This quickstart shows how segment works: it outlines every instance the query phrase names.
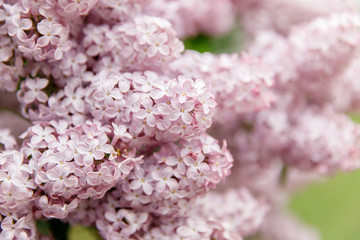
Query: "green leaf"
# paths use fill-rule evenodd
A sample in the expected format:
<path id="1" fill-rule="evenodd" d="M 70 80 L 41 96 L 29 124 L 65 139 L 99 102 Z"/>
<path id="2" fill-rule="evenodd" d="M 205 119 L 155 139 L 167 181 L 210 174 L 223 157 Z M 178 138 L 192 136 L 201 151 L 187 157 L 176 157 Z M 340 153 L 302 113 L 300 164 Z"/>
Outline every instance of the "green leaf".
<path id="1" fill-rule="evenodd" d="M 46 235 L 48 236 L 50 231 L 50 226 L 48 222 L 49 221 L 43 220 L 37 220 L 36 222 L 36 226 L 38 230 L 41 234 Z"/>
<path id="2" fill-rule="evenodd" d="M 228 33 L 222 36 L 215 36 L 217 37 L 207 36 L 202 34 L 195 37 L 189 38 L 184 40 L 184 44 L 186 49 L 191 49 L 195 50 L 199 52 L 210 52 L 219 54 L 220 53 L 227 53 L 238 52 L 242 48 L 242 44 L 244 41 L 244 35 L 241 30 L 241 28 L 237 23 L 232 30 Z"/>
<path id="3" fill-rule="evenodd" d="M 98 233 L 96 229 L 80 226 L 76 225 L 78 226 L 71 226 L 68 232 L 68 240 L 100 240 L 102 239 Z"/>
<path id="4" fill-rule="evenodd" d="M 360 113 L 351 113 L 347 115 L 352 119 L 350 120 L 354 121 L 356 123 L 360 124 Z"/>

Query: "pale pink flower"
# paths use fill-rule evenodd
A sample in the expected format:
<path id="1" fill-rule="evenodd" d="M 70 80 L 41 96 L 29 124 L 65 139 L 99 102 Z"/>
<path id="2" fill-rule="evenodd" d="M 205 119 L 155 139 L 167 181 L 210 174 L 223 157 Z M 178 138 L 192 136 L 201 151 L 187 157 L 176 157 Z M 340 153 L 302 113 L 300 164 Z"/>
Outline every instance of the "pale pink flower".
<path id="1" fill-rule="evenodd" d="M 43 102 L 47 101 L 48 97 L 43 91 L 40 90 L 44 89 L 47 86 L 49 82 L 47 79 L 39 78 L 33 79 L 27 78 L 25 82 L 25 86 L 29 89 L 27 90 L 24 96 L 24 99 L 25 103 L 29 104 L 37 100 L 41 102 Z"/>
<path id="2" fill-rule="evenodd" d="M 152 177 L 157 181 L 156 186 L 156 190 L 160 193 L 164 191 L 166 186 L 167 186 L 171 189 L 175 187 L 178 183 L 177 182 L 173 177 L 172 179 L 173 174 L 173 170 L 171 167 L 167 167 L 160 172 L 154 172 L 152 173 Z"/>
<path id="3" fill-rule="evenodd" d="M 182 104 L 176 99 L 172 99 L 171 101 L 171 105 L 174 109 L 169 114 L 169 118 L 171 121 L 175 121 L 181 117 L 182 121 L 187 124 L 191 124 L 192 120 L 192 117 L 190 113 L 194 108 L 195 107 L 195 103 L 193 101 L 189 101 Z"/>
<path id="4" fill-rule="evenodd" d="M 153 179 L 149 174 L 145 176 L 144 171 L 145 170 L 139 169 L 135 169 L 135 170 L 134 174 L 136 178 L 130 182 L 130 188 L 134 190 L 141 188 L 144 192 L 145 194 L 150 195 L 151 195 L 153 191 L 153 187 L 151 183 L 152 181 L 153 183 Z"/>
<path id="5" fill-rule="evenodd" d="M 43 36 L 37 39 L 37 42 L 40 47 L 44 47 L 48 45 L 50 42 L 52 45 L 56 45 L 59 39 L 58 36 L 60 36 L 60 35 L 62 31 L 62 25 L 57 23 L 53 23 L 47 22 L 41 21 L 43 22 L 38 23 L 37 28 L 40 34 L 44 35 Z"/>

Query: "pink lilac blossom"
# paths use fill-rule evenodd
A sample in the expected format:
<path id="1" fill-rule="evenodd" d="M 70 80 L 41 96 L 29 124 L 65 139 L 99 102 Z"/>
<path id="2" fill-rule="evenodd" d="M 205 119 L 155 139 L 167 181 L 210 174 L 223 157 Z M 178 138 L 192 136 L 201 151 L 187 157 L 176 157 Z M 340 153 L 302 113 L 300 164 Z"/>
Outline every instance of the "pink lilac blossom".
<path id="1" fill-rule="evenodd" d="M 101 71 L 98 76 L 100 81 L 94 81 L 86 91 L 88 97 L 85 101 L 92 114 L 95 119 L 105 122 L 111 122 L 117 125 L 126 125 L 132 138 L 130 139 L 130 146 L 136 146 L 137 138 L 141 138 L 145 137 L 151 140 L 161 141 L 168 140 L 175 140 L 204 132 L 210 127 L 212 115 L 216 104 L 210 90 L 204 85 L 200 88 L 196 88 L 197 82 L 202 80 L 189 78 L 182 76 L 172 79 L 159 75 L 154 72 L 147 71 L 143 73 L 138 72 L 121 74 L 114 71 Z M 204 107 L 206 103 L 202 101 L 200 94 L 208 94 L 208 100 L 213 102 L 205 111 Z M 209 122 L 201 121 L 198 119 L 207 119 Z"/>
<path id="2" fill-rule="evenodd" d="M 286 240 L 317 240 L 321 239 L 320 233 L 316 229 L 312 227 L 308 226 L 291 214 L 282 210 L 274 210 L 269 213 L 265 222 L 261 228 L 259 232 L 259 239 L 276 240 L 280 238 Z M 278 226 L 282 226 L 280 231 Z"/>
<path id="3" fill-rule="evenodd" d="M 233 26 L 235 18 L 235 9 L 230 0 L 211 0 L 183 1 L 174 1 L 156 0 L 149 3 L 144 10 L 144 13 L 158 16 L 169 20 L 178 34 L 180 38 L 195 36 L 200 33 L 211 35 L 220 35 L 228 32 Z"/>
<path id="4" fill-rule="evenodd" d="M 32 214 L 25 214 L 27 215 L 20 214 L 16 214 L 10 213 L 6 211 L 2 211 L 0 214 L 1 220 L 1 227 L 2 231 L 0 234 L 0 238 L 6 240 L 20 240 L 24 239 L 33 240 L 38 239 L 38 237 L 35 222 L 33 218 Z"/>
<path id="5" fill-rule="evenodd" d="M 349 6 L 334 0 L 329 4 L 317 3 L 308 11 L 304 11 L 309 2 L 258 1 L 202 0 L 195 1 L 99 0 L 37 0 L 0 1 L 0 91 L 16 92 L 22 116 L 30 121 L 31 125 L 20 138 L 22 142 L 19 148 L 7 130 L 0 130 L 0 197 L 1 239 L 36 239 L 35 219 L 57 218 L 70 223 L 96 227 L 105 239 L 243 239 L 263 229 L 261 233 L 277 239 L 276 233 L 270 232 L 272 215 L 262 224 L 270 206 L 282 208 L 288 196 L 286 192 L 298 174 L 311 173 L 331 174 L 359 168 L 359 128 L 341 113 L 356 106 L 357 97 L 350 97 L 343 104 L 336 89 L 356 95 L 356 72 L 360 21 Z M 216 55 L 185 50 L 181 38 L 202 33 L 213 35 L 225 34 L 235 22 L 236 14 L 253 30 L 254 42 L 248 44 L 248 53 Z M 282 222 L 282 214 L 275 211 L 275 222 Z M 234 163 L 234 176 L 224 184 Z M 290 233 L 296 232 L 291 222 L 288 227 Z M 257 18 L 251 23 L 247 20 L 255 14 Z M 219 185 L 217 192 L 209 192 Z M 296 8 L 302 17 L 295 15 Z"/>
<path id="6" fill-rule="evenodd" d="M 36 232 L 35 222 L 31 212 L 32 208 L 31 204 L 36 187 L 37 187 L 32 177 L 33 169 L 24 158 L 23 154 L 16 150 L 17 146 L 14 138 L 10 136 L 8 130 L 0 130 L 0 146 L 5 146 L 0 148 L 0 219 L 1 229 L 0 238 L 9 240 L 16 239 L 36 239 Z"/>
<path id="7" fill-rule="evenodd" d="M 308 0 L 296 0 L 292 1 L 282 0 L 267 0 L 263 1 L 255 0 L 232 0 L 237 6 L 240 16 L 241 23 L 246 31 L 251 34 L 255 34 L 261 31 L 270 30 L 278 33 L 282 35 L 287 35 L 290 31 L 292 27 L 309 22 L 315 18 L 328 16 L 334 13 L 340 13 L 344 12 L 351 13 L 356 13 L 356 6 L 355 1 L 347 0 L 319 0 L 315 2 Z"/>
<path id="8" fill-rule="evenodd" d="M 349 170 L 359 168 L 359 149 L 358 145 L 359 133 L 359 127 L 346 117 L 329 108 L 322 109 L 318 107 L 308 107 L 292 105 L 288 105 L 285 109 L 273 107 L 272 109 L 266 110 L 250 117 L 246 120 L 234 123 L 243 127 L 235 131 L 231 127 L 228 133 L 232 132 L 227 141 L 232 143 L 231 148 L 235 148 L 238 153 L 237 160 L 244 164 L 258 164 L 265 167 L 269 165 L 274 161 L 281 161 L 286 164 L 304 170 L 311 171 L 317 171 L 324 174 L 331 174 L 338 170 Z"/>
<path id="9" fill-rule="evenodd" d="M 255 199 L 246 188 L 241 188 L 237 190 L 232 189 L 224 193 L 208 193 L 205 197 L 200 199 L 198 204 L 202 206 L 200 211 L 202 216 L 206 216 L 207 220 L 216 222 L 219 226 L 214 235 L 219 239 L 230 239 L 234 240 L 253 235 L 257 231 L 269 209 L 269 206 L 264 199 Z"/>
<path id="10" fill-rule="evenodd" d="M 108 25 L 100 26 L 89 25 L 84 30 L 85 36 L 83 45 L 86 50 L 87 55 L 91 57 L 99 56 L 110 56 L 114 64 L 120 65 L 122 69 L 130 71 L 139 70 L 159 70 L 167 62 L 171 61 L 179 57 L 184 48 L 183 43 L 177 38 L 176 33 L 171 26 L 170 22 L 162 18 L 144 15 L 140 15 L 124 23 L 113 25 L 110 30 Z"/>
<path id="11" fill-rule="evenodd" d="M 258 228 L 268 209 L 268 204 L 261 199 L 257 199 L 252 196 L 249 191 L 243 188 L 237 191 L 231 191 L 224 194 L 208 194 L 194 202 L 194 201 L 187 203 L 182 202 L 181 206 L 187 206 L 187 210 L 188 214 L 183 216 L 158 216 L 141 211 L 132 210 L 121 207 L 121 201 L 115 200 L 116 192 L 111 193 L 101 200 L 89 200 L 81 209 L 88 211 L 93 221 L 89 223 L 88 219 L 84 219 L 89 227 L 95 223 L 104 239 L 129 239 L 132 237 L 146 239 L 210 239 L 214 238 L 221 239 L 242 239 L 248 236 Z M 70 215 L 70 220 L 77 222 L 81 219 L 79 212 L 75 212 Z M 208 210 L 213 210 L 216 205 L 218 210 L 215 212 Z M 236 201 L 236 207 L 234 210 L 234 201 Z"/>
<path id="12" fill-rule="evenodd" d="M 148 0 L 101 0 L 96 6 L 89 14 L 92 18 L 96 18 L 101 22 L 105 21 L 109 23 L 113 24 L 121 22 L 122 23 L 127 21 L 138 15 L 142 15 L 144 8 L 149 2 Z M 152 13 L 153 16 L 159 16 Z"/>
<path id="13" fill-rule="evenodd" d="M 223 116 L 238 114 L 255 111 L 264 108 L 269 107 L 273 100 L 273 96 L 270 90 L 273 84 L 273 72 L 269 67 L 259 59 L 245 54 L 241 57 L 237 54 L 228 55 L 224 54 L 217 56 L 210 53 L 201 54 L 194 51 L 187 51 L 178 60 L 173 62 L 170 67 L 174 71 L 169 74 L 183 74 L 187 76 L 204 79 L 196 83 L 197 88 L 206 85 L 210 85 L 218 105 L 216 121 L 226 121 Z M 214 103 L 207 93 L 202 93 L 201 98 L 205 111 L 214 105 Z"/>
<path id="14" fill-rule="evenodd" d="M 22 148 L 22 151 L 34 169 L 34 179 L 41 193 L 35 201 L 45 216 L 50 217 L 65 218 L 68 213 L 76 208 L 78 199 L 96 198 L 100 198 L 122 178 L 127 176 L 129 169 L 133 168 L 141 158 L 135 159 L 131 157 L 131 153 L 128 155 L 117 153 L 111 145 L 107 135 L 110 130 L 108 127 L 99 125 L 101 123 L 87 121 L 84 125 L 76 127 L 68 127 L 66 123 L 64 127 L 59 128 L 61 124 L 53 121 L 49 124 L 37 124 L 32 127 L 21 137 L 25 138 Z M 132 167 L 129 162 L 133 163 Z"/>
<path id="15" fill-rule="evenodd" d="M 326 102 L 326 98 L 331 94 L 326 89 L 331 90 L 337 75 L 341 74 L 355 59 L 359 50 L 356 43 L 359 41 L 360 33 L 359 29 L 360 19 L 358 15 L 342 13 L 344 14 L 334 14 L 326 18 L 317 18 L 307 24 L 294 27 L 287 38 L 275 34 L 270 32 L 259 33 L 253 44 L 249 46 L 249 52 L 262 58 L 265 63 L 274 66 L 275 76 L 278 91 L 291 92 L 295 95 L 300 92 L 300 99 L 306 93 L 308 100 L 317 103 Z M 323 88 L 325 91 L 318 91 Z"/>

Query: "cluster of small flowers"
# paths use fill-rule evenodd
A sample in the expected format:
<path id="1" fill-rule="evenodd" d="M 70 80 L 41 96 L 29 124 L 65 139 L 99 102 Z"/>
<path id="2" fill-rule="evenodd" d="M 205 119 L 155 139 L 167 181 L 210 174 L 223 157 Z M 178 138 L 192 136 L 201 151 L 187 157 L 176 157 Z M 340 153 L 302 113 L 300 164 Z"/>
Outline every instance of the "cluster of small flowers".
<path id="1" fill-rule="evenodd" d="M 249 54 L 260 57 L 264 63 L 273 67 L 275 84 L 271 90 L 274 97 L 271 107 L 264 110 L 244 113 L 235 118 L 225 115 L 227 124 L 218 123 L 211 130 L 213 135 L 219 138 L 226 138 L 232 153 L 235 157 L 233 178 L 228 179 L 250 189 L 258 195 L 264 195 L 270 200 L 273 207 L 272 214 L 275 220 L 270 215 L 261 227 L 259 239 L 286 238 L 293 239 L 319 239 L 319 235 L 296 222 L 289 220 L 288 232 L 274 230 L 273 225 L 290 218 L 281 213 L 290 193 L 287 182 L 292 180 L 294 171 L 311 180 L 315 174 L 331 175 L 340 170 L 346 171 L 358 169 L 360 165 L 359 138 L 360 127 L 352 121 L 344 114 L 359 109 L 358 101 L 359 89 L 357 81 L 359 44 L 360 37 L 359 16 L 347 10 L 349 6 L 344 2 L 333 9 L 327 8 L 325 12 L 312 15 L 307 19 L 298 19 L 291 13 L 281 13 L 282 18 L 294 20 L 282 22 L 289 25 L 280 28 L 276 26 L 253 29 L 254 41 L 247 44 Z M 293 2 L 277 1 L 282 3 L 284 7 L 292 7 Z M 251 1 L 246 1 L 254 8 L 263 7 Z M 275 22 L 277 17 L 271 17 Z"/>
<path id="2" fill-rule="evenodd" d="M 182 74 L 186 76 L 204 79 L 206 84 L 211 86 L 212 91 L 218 104 L 217 113 L 214 119 L 218 122 L 228 121 L 231 117 L 235 119 L 242 113 L 255 111 L 269 107 L 274 98 L 270 89 L 273 84 L 273 73 L 266 64 L 262 63 L 260 59 L 245 54 L 241 57 L 237 54 L 222 54 L 217 56 L 210 53 L 206 53 L 202 54 L 194 51 L 188 50 L 177 60 L 170 65 L 170 74 Z M 225 116 L 228 116 L 225 121 Z"/>
<path id="3" fill-rule="evenodd" d="M 100 23 L 105 22 L 109 23 L 114 24 L 121 22 L 125 22 L 134 17 L 140 15 L 144 12 L 144 7 L 149 4 L 149 0 L 100 0 L 94 9 L 90 12 L 89 16 L 92 20 Z"/>
<path id="4" fill-rule="evenodd" d="M 33 170 L 32 166 L 26 163 L 22 154 L 17 149 L 15 139 L 10 135 L 8 129 L 0 129 L 0 215 L 1 229 L 0 238 L 8 240 L 15 239 L 25 239 L 34 238 L 36 231 L 35 223 L 31 211 L 31 203 L 36 185 L 32 177 Z"/>
<path id="5" fill-rule="evenodd" d="M 7 239 L 36 239 L 34 220 L 40 218 L 55 218 L 88 226 L 96 226 L 105 239 L 241 239 L 255 233 L 260 227 L 264 233 L 270 224 L 261 225 L 269 206 L 262 198 L 256 199 L 244 186 L 265 197 L 274 205 L 284 202 L 272 199 L 269 187 L 276 194 L 282 195 L 279 187 L 293 171 L 332 173 L 337 170 L 346 170 L 358 168 L 360 129 L 338 111 L 357 106 L 351 95 L 344 104 L 335 90 L 340 85 L 343 92 L 355 82 L 360 20 L 358 16 L 350 13 L 350 7 L 333 0 L 333 9 L 316 10 L 299 19 L 288 10 L 285 17 L 287 25 L 278 25 L 274 16 L 277 9 L 261 14 L 272 1 L 288 9 L 299 8 L 307 4 L 294 1 L 287 5 L 281 0 L 259 2 L 255 0 L 239 1 L 222 0 L 174 1 L 120 0 L 72 0 L 0 1 L 0 51 L 0 90 L 16 91 L 23 116 L 31 121 L 32 125 L 21 137 L 23 141 L 19 149 L 7 130 L 0 130 L 0 213 L 2 221 L 0 237 Z M 252 28 L 255 41 L 249 45 L 249 54 L 202 54 L 192 51 L 183 52 L 184 46 L 178 37 L 194 35 L 203 32 L 216 35 L 226 32 L 233 24 L 238 13 L 245 19 L 247 11 L 250 15 L 257 11 L 260 21 L 270 16 L 275 22 L 261 33 L 262 26 Z M 240 170 L 230 183 L 223 184 L 219 193 L 207 193 L 229 175 L 234 162 L 225 140 L 221 148 L 218 141 L 207 133 L 213 121 L 217 124 L 210 130 L 217 139 L 228 139 L 229 148 L 236 157 L 235 167 Z M 306 22 L 319 15 L 328 17 Z M 355 87 L 350 94 L 359 95 Z"/>
<path id="6" fill-rule="evenodd" d="M 239 113 L 267 106 L 270 98 L 265 93 L 272 84 L 271 76 L 266 71 L 256 72 L 261 63 L 258 59 L 247 56 L 240 58 L 236 55 L 209 56 L 209 63 L 200 64 L 202 71 L 195 75 L 187 73 L 198 60 L 205 61 L 192 52 L 181 55 L 184 48 L 170 22 L 162 17 L 159 2 L 135 1 L 51 1 L 22 1 L 2 2 L 1 9 L 6 16 L 4 28 L 4 50 L 7 54 L 1 62 L 10 75 L 0 75 L 2 85 L 8 87 L 10 78 L 12 86 L 1 90 L 16 91 L 23 116 L 31 121 L 32 125 L 21 136 L 22 142 L 20 150 L 15 150 L 15 140 L 8 136 L 8 131 L 2 131 L 0 140 L 2 156 L 6 161 L 2 167 L 4 183 L 8 187 L 4 190 L 3 205 L 22 216 L 11 221 L 20 226 L 11 228 L 27 229 L 23 239 L 34 239 L 37 231 L 33 229 L 35 219 L 54 218 L 90 226 L 96 226 L 105 239 L 149 238 L 158 232 L 167 240 L 169 236 L 186 239 L 209 239 L 214 236 L 225 239 L 240 238 L 256 231 L 267 210 L 264 202 L 255 200 L 246 189 L 230 197 L 232 202 L 236 197 L 247 199 L 240 203 L 238 213 L 247 212 L 243 217 L 244 224 L 239 232 L 236 225 L 231 228 L 222 224 L 221 215 L 211 216 L 205 211 L 191 214 L 192 205 L 201 210 L 207 201 L 197 202 L 197 198 L 212 189 L 229 175 L 233 160 L 224 140 L 222 148 L 216 140 L 206 133 L 211 126 L 217 104 L 214 98 L 219 98 L 222 108 Z M 201 31 L 217 33 L 227 31 L 234 20 L 234 13 L 230 2 L 212 1 L 218 8 L 204 2 L 202 10 L 192 19 L 186 19 L 187 12 L 194 12 L 194 5 L 186 6 L 178 3 L 179 15 L 171 20 L 178 23 L 186 21 L 197 29 L 183 35 L 196 34 Z M 215 31 L 205 18 L 210 19 L 213 14 L 226 17 Z M 7 185 L 9 173 L 19 175 L 12 188 Z M 231 107 L 224 104 L 230 96 L 241 95 Z M 221 85 L 227 77 L 232 79 L 225 94 Z M 32 222 L 21 226 L 20 217 L 25 217 Z M 16 34 L 12 34 L 13 21 L 19 22 Z M 23 232 L 18 231 L 8 239 L 23 237 Z M 217 77 L 204 68 L 214 68 L 218 73 Z M 227 209 L 229 222 L 234 218 Z M 232 69 L 239 64 L 240 68 L 235 73 Z M 27 205 L 24 213 L 19 204 Z M 188 60 L 188 66 L 180 63 Z M 214 87 L 219 78 L 220 84 Z"/>
<path id="7" fill-rule="evenodd" d="M 181 215 L 159 215 L 155 212 L 151 213 L 144 212 L 122 207 L 121 195 L 118 191 L 110 192 L 102 200 L 89 200 L 83 203 L 80 210 L 70 214 L 69 218 L 70 222 L 90 226 L 95 224 L 102 234 L 107 239 L 127 239 L 133 237 L 143 239 L 185 239 L 189 240 L 196 239 L 210 239 L 214 238 L 228 240 L 239 239 L 239 240 L 256 232 L 265 215 L 268 211 L 268 204 L 262 200 L 258 200 L 252 196 L 248 190 L 243 188 L 238 190 L 231 190 L 225 193 L 220 193 L 208 194 L 194 201 L 194 199 L 188 202 L 180 200 L 179 204 L 182 208 Z M 90 218 L 83 218 L 86 213 Z"/>
<path id="8" fill-rule="evenodd" d="M 2 38 L 8 38 L 7 43 L 12 45 L 12 48 L 5 48 L 7 53 L 6 58 L 4 62 L 9 61 L 13 55 L 13 51 L 19 51 L 28 58 L 37 61 L 48 59 L 49 61 L 54 60 L 60 60 L 64 52 L 68 51 L 71 46 L 69 39 L 69 26 L 72 23 L 64 21 L 63 15 L 71 15 L 75 18 L 89 11 L 96 1 L 79 1 L 79 3 L 67 1 L 36 1 L 36 2 L 25 0 L 17 1 L 12 4 L 6 2 L 1 4 L 2 16 L 1 20 L 6 22 L 2 27 L 4 36 Z"/>
<path id="9" fill-rule="evenodd" d="M 149 3 L 144 10 L 145 14 L 149 13 L 166 19 L 171 22 L 179 37 L 183 38 L 186 37 L 195 36 L 202 33 L 214 36 L 226 33 L 231 29 L 234 24 L 234 21 L 236 17 L 236 12 L 233 4 L 231 0 L 209 0 L 187 1 L 176 1 L 154 0 L 149 2 Z"/>
<path id="10" fill-rule="evenodd" d="M 357 7 L 355 1 L 349 0 L 320 0 L 316 1 L 306 0 L 296 0 L 292 1 L 282 0 L 233 0 L 234 3 L 240 16 L 240 22 L 246 32 L 255 35 L 262 31 L 273 31 L 282 35 L 287 35 L 293 26 L 294 26 L 306 23 L 317 17 L 321 17 L 328 16 L 333 13 L 343 13 L 341 12 L 353 13 L 357 13 Z"/>
<path id="11" fill-rule="evenodd" d="M 177 58 L 184 49 L 183 43 L 176 37 L 176 33 L 171 26 L 170 22 L 162 18 L 144 15 L 140 15 L 124 23 L 116 24 L 112 26 L 106 25 L 95 25 L 89 24 L 84 29 L 85 36 L 81 45 L 85 48 L 88 57 L 102 57 L 102 61 L 98 61 L 96 69 L 103 68 L 109 66 L 117 66 L 124 70 L 134 71 L 135 70 L 148 70 L 152 69 L 156 70 L 168 62 Z"/>
<path id="12" fill-rule="evenodd" d="M 90 200 L 85 204 L 80 204 L 81 211 L 75 211 L 69 215 L 69 219 L 72 223 L 76 222 L 87 226 L 96 224 L 103 236 L 108 236 L 109 240 L 114 238 L 110 237 L 119 233 L 123 237 L 133 235 L 137 229 L 133 229 L 131 233 L 126 233 L 129 226 L 119 225 L 117 222 L 127 215 L 123 213 L 135 211 L 143 220 L 143 222 L 138 222 L 139 226 L 152 221 L 147 221 L 149 214 L 168 219 L 173 218 L 182 219 L 185 214 L 189 212 L 189 207 L 195 200 L 197 196 L 206 193 L 209 188 L 214 188 L 224 177 L 228 175 L 231 167 L 231 156 L 224 145 L 221 150 L 216 140 L 207 135 L 200 135 L 200 136 L 188 139 L 184 139 L 175 143 L 171 142 L 161 145 L 161 149 L 157 151 L 151 150 L 145 154 L 144 161 L 138 164 L 123 181 L 118 181 L 117 186 L 110 191 L 105 198 L 100 201 L 94 200 Z M 83 218 L 84 212 L 92 212 L 88 218 Z M 117 215 L 119 219 L 115 222 L 115 217 L 108 217 Z M 110 208 L 109 204 L 116 205 Z"/>
<path id="13" fill-rule="evenodd" d="M 299 27 L 294 27 L 287 38 L 270 33 L 260 34 L 259 38 L 250 48 L 251 52 L 262 57 L 264 61 L 275 66 L 275 73 L 276 87 L 272 89 L 276 97 L 275 102 L 271 108 L 257 113 L 251 113 L 234 123 L 234 127 L 244 126 L 236 131 L 228 127 L 227 132 L 234 137 L 234 141 L 229 141 L 235 145 L 239 152 L 239 159 L 244 163 L 258 163 L 265 166 L 274 159 L 279 159 L 286 164 L 306 170 L 317 170 L 324 173 L 332 173 L 337 169 L 348 170 L 359 167 L 359 127 L 338 111 L 337 107 L 331 104 L 337 100 L 331 97 L 343 73 L 356 59 L 356 55 L 359 49 L 355 42 L 360 41 L 360 34 L 359 27 L 360 19 L 357 15 L 343 14 L 336 14 L 325 18 L 318 18 L 307 24 Z M 328 50 L 332 48 L 331 55 Z M 341 101 L 342 96 L 337 95 Z M 274 43 L 274 39 L 280 40 Z"/>
<path id="14" fill-rule="evenodd" d="M 43 215 L 47 217 L 66 218 L 68 213 L 76 209 L 79 199 L 98 198 L 102 198 L 106 192 L 117 184 L 120 179 L 125 179 L 134 167 L 143 158 L 139 157 L 135 157 L 135 153 L 131 152 L 122 153 L 118 152 L 110 145 L 110 141 L 106 133 L 110 132 L 109 128 L 95 121 L 94 122 L 88 121 L 82 125 L 75 127 L 69 127 L 67 121 L 51 121 L 50 124 L 44 123 L 40 123 L 29 128 L 22 137 L 25 138 L 21 150 L 29 161 L 29 165 L 33 167 L 34 171 L 34 180 L 40 192 L 34 200 L 37 207 L 41 210 Z"/>
<path id="15" fill-rule="evenodd" d="M 95 119 L 104 124 L 111 124 L 111 132 L 116 132 L 120 125 L 125 125 L 127 130 L 132 135 L 128 139 L 131 147 L 141 148 L 145 144 L 151 145 L 155 141 L 175 141 L 181 138 L 198 135 L 205 132 L 211 125 L 216 103 L 210 90 L 202 79 L 195 79 L 179 75 L 175 78 L 169 78 L 151 71 L 128 73 L 121 74 L 117 71 L 104 69 L 98 74 L 92 77 L 92 82 L 86 87 L 77 86 L 77 83 L 69 82 L 64 89 L 59 91 L 48 98 L 44 92 L 49 80 L 38 78 L 25 80 L 21 85 L 18 97 L 23 104 L 23 113 L 33 121 L 40 120 L 65 120 L 75 126 L 82 123 L 87 119 Z"/>
<path id="16" fill-rule="evenodd" d="M 359 51 L 358 43 L 360 40 L 360 18 L 358 15 L 345 13 L 340 14 L 336 13 L 324 18 L 317 18 L 307 24 L 294 27 L 287 37 L 280 36 L 273 33 L 263 32 L 259 33 L 254 43 L 250 48 L 250 52 L 260 57 L 269 64 L 273 65 L 276 75 L 277 90 L 280 92 L 299 94 L 298 98 L 302 98 L 305 93 L 310 101 L 319 102 L 316 104 L 321 104 L 328 101 L 331 95 L 331 90 L 337 76 L 344 72 L 357 56 Z M 319 89 L 325 89 L 320 92 Z"/>
<path id="17" fill-rule="evenodd" d="M 8 240 L 19 239 L 36 239 L 37 233 L 35 222 L 33 217 L 31 213 L 25 214 L 12 213 L 7 211 L 1 211 L 0 213 L 1 227 L 2 231 L 0 234 L 1 239 Z"/>
<path id="18" fill-rule="evenodd" d="M 268 166 L 275 159 L 280 159 L 284 164 L 304 170 L 313 171 L 315 170 L 321 173 L 330 174 L 340 170 L 350 170 L 358 168 L 360 163 L 358 160 L 359 152 L 360 129 L 356 124 L 346 117 L 329 108 L 323 109 L 316 107 L 297 107 L 291 104 L 291 110 L 275 108 L 263 111 L 255 116 L 252 116 L 242 122 L 243 128 L 234 133 L 232 143 L 236 149 L 238 158 L 244 165 L 249 164 L 259 164 L 263 166 Z"/>
<path id="19" fill-rule="evenodd" d="M 124 124 L 129 128 L 129 132 L 133 138 L 130 145 L 137 148 L 140 143 L 144 144 L 145 141 L 152 140 L 160 141 L 177 140 L 184 137 L 195 136 L 204 132 L 211 126 L 214 109 L 216 105 L 214 98 L 209 89 L 205 85 L 204 81 L 200 79 L 193 79 L 179 75 L 175 78 L 171 79 L 151 71 L 129 73 L 121 74 L 114 72 L 104 70 L 99 73 L 97 81 L 92 82 L 87 91 L 87 98 L 85 101 L 92 106 L 91 112 L 94 118 L 103 122 L 110 122 L 114 125 Z"/>

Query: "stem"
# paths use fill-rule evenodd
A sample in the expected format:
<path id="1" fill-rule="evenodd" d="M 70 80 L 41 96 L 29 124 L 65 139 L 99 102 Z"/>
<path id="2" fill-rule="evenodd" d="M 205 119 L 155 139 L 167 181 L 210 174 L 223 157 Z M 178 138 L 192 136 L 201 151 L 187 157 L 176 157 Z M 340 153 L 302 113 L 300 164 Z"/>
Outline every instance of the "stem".
<path id="1" fill-rule="evenodd" d="M 288 168 L 286 164 L 284 164 L 281 170 L 281 172 L 279 178 L 279 184 L 284 187 L 286 185 L 288 174 Z"/>

